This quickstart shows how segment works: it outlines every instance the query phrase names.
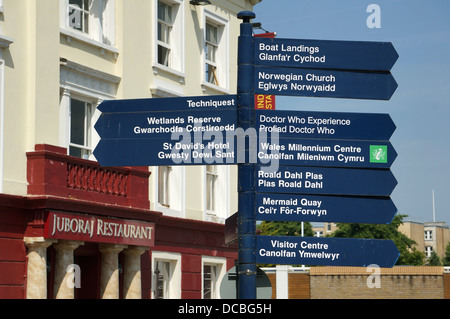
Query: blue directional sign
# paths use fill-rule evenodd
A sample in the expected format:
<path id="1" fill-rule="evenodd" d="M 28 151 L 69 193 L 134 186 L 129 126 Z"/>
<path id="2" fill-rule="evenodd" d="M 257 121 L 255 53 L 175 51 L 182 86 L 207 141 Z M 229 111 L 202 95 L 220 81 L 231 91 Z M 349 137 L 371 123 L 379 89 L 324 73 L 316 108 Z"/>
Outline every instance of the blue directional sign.
<path id="1" fill-rule="evenodd" d="M 390 198 L 373 198 L 342 196 L 329 196 L 286 194 L 258 193 L 255 195 L 256 201 L 256 219 L 267 221 L 297 221 L 320 222 L 353 223 L 382 224 L 389 224 L 397 212 L 397 208 Z"/>
<path id="2" fill-rule="evenodd" d="M 362 99 L 383 100 L 389 100 L 395 91 L 398 85 L 393 77 L 390 73 L 366 72 L 339 70 L 308 69 L 288 68 L 279 68 L 259 66 L 255 66 L 254 85 L 254 93 L 259 94 L 278 95 L 320 97 Z"/>
<path id="3" fill-rule="evenodd" d="M 258 163 L 266 164 L 270 164 L 276 161 L 280 165 L 292 165 L 334 167 L 357 168 L 390 168 L 393 162 L 397 158 L 397 153 L 389 142 L 369 141 L 343 140 L 296 139 L 294 138 L 281 138 L 274 140 L 266 141 L 262 140 L 260 135 L 258 155 Z"/>
<path id="4" fill-rule="evenodd" d="M 262 65 L 283 67 L 308 68 L 381 71 L 389 71 L 398 59 L 398 55 L 392 44 L 388 42 L 346 41 L 320 40 L 288 39 L 278 38 L 255 38 L 255 64 Z"/>
<path id="5" fill-rule="evenodd" d="M 144 166 L 179 165 L 235 164 L 235 148 L 225 141 L 226 132 L 234 132 L 237 124 L 237 108 L 235 95 L 199 96 L 187 97 L 122 100 L 111 100 L 102 102 L 98 108 L 102 113 L 95 127 L 101 139 L 93 153 L 101 166 Z"/>
<path id="6" fill-rule="evenodd" d="M 256 251 L 256 263 L 267 264 L 276 264 L 299 265 L 297 264 L 312 265 L 343 266 L 352 266 L 365 267 L 372 264 L 376 264 L 380 267 L 393 267 L 400 255 L 393 241 L 389 240 L 364 239 L 342 238 L 307 237 L 273 236 L 257 236 Z"/>
<path id="7" fill-rule="evenodd" d="M 216 134 L 235 130 L 237 123 L 237 114 L 236 109 L 225 108 L 223 109 L 208 108 L 200 111 L 195 110 L 185 111 L 154 111 L 118 113 L 102 113 L 95 126 L 95 128 L 101 138 L 134 138 L 138 139 L 159 138 L 165 137 L 169 140 L 172 134 L 178 134 L 184 132 L 195 134 L 204 134 L 202 133 Z"/>
<path id="8" fill-rule="evenodd" d="M 396 127 L 389 114 L 367 113 L 322 112 L 306 111 L 257 110 L 255 118 L 256 121 L 255 126 L 259 132 L 266 133 L 271 133 L 275 131 L 282 137 L 329 139 L 373 140 L 388 141 L 396 129 Z"/>
<path id="9" fill-rule="evenodd" d="M 101 103 L 97 108 L 103 113 L 117 113 L 140 112 L 154 112 L 177 111 L 199 110 L 216 109 L 236 109 L 236 95 L 218 95 L 216 96 L 201 96 L 179 97 L 158 98 L 144 99 L 132 99 L 108 100 Z"/>
<path id="10" fill-rule="evenodd" d="M 94 151 L 94 155 L 101 166 L 111 167 L 114 166 L 152 166 L 179 165 L 183 166 L 198 165 L 207 165 L 236 164 L 236 158 L 235 149 L 230 143 L 213 140 L 199 139 L 191 138 L 189 132 L 186 136 L 180 135 L 181 138 L 173 140 L 166 138 L 126 139 L 101 139 Z"/>
<path id="11" fill-rule="evenodd" d="M 239 191 L 251 191 L 271 193 L 307 194 L 340 195 L 377 196 L 390 196 L 390 195 L 398 183 L 390 170 L 370 169 L 356 169 L 294 166 L 281 166 L 276 170 L 260 165 L 256 165 L 255 173 L 252 180 L 241 180 L 239 183 Z M 253 170 L 253 165 L 241 165 L 239 168 L 239 174 L 248 174 Z"/>

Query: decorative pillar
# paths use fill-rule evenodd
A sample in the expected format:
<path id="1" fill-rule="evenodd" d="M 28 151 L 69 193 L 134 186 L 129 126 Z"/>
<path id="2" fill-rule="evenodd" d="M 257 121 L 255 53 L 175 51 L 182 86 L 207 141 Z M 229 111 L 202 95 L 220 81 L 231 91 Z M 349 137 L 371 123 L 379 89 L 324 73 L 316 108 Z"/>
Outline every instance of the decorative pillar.
<path id="1" fill-rule="evenodd" d="M 62 93 L 60 104 L 59 121 L 60 130 L 59 139 L 59 147 L 65 147 L 69 144 L 70 138 L 70 117 L 71 93 L 68 89 L 64 89 Z"/>
<path id="2" fill-rule="evenodd" d="M 130 246 L 124 250 L 125 259 L 124 264 L 124 299 L 141 299 L 142 295 L 141 290 L 142 290 L 141 283 L 141 256 L 145 251 L 150 249 L 148 247 L 136 246 Z"/>
<path id="3" fill-rule="evenodd" d="M 47 240 L 41 237 L 25 237 L 24 241 L 27 248 L 27 274 L 26 297 L 28 299 L 47 299 L 47 248 L 55 242 L 55 240 Z"/>
<path id="4" fill-rule="evenodd" d="M 79 241 L 60 240 L 54 247 L 56 251 L 55 269 L 54 288 L 54 299 L 74 299 L 75 295 L 74 284 L 71 282 L 73 274 L 72 272 L 68 272 L 68 267 L 74 263 L 74 256 L 73 254 L 74 250 L 84 243 Z"/>
<path id="5" fill-rule="evenodd" d="M 102 254 L 101 263 L 101 299 L 119 299 L 119 266 L 118 255 L 121 251 L 127 247 L 126 245 L 110 244 L 99 244 L 99 250 Z"/>

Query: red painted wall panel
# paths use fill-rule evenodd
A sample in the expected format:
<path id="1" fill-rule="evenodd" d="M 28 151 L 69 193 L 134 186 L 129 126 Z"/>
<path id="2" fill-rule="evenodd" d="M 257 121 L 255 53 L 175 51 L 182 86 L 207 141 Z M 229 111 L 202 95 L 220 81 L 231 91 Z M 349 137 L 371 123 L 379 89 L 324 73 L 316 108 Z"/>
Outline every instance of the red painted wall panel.
<path id="1" fill-rule="evenodd" d="M 24 285 L 25 263 L 5 262 L 0 262 L 0 285 Z"/>
<path id="2" fill-rule="evenodd" d="M 0 238 L 0 262 L 8 261 L 25 262 L 26 255 L 26 251 L 23 239 Z"/>
<path id="3" fill-rule="evenodd" d="M 202 277 L 201 273 L 182 273 L 182 283 L 181 287 L 182 291 L 201 291 L 202 286 L 202 282 L 201 281 Z"/>
<path id="4" fill-rule="evenodd" d="M 25 291 L 24 287 L 14 286 L 0 286 L 0 299 L 24 299 L 25 297 Z"/>
<path id="5" fill-rule="evenodd" d="M 181 299 L 201 299 L 202 297 L 201 291 L 183 291 L 181 295 Z"/>
<path id="6" fill-rule="evenodd" d="M 201 263 L 202 259 L 200 255 L 182 255 L 182 272 L 201 272 Z"/>

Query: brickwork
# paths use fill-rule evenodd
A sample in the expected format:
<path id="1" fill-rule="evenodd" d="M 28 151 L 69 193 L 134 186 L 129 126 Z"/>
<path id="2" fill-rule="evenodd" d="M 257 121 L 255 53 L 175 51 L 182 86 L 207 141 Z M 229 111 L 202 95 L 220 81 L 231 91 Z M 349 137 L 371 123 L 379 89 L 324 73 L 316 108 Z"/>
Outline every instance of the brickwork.
<path id="1" fill-rule="evenodd" d="M 310 276 L 311 284 L 311 299 L 332 299 L 336 298 L 343 299 L 440 299 L 444 298 L 444 289 L 443 272 L 442 267 L 395 267 L 391 269 L 381 268 L 377 279 L 374 274 L 366 268 L 352 267 L 318 267 L 316 268 L 311 268 Z M 368 288 L 371 283 L 373 288 Z"/>
<path id="2" fill-rule="evenodd" d="M 305 273 L 291 273 L 293 274 L 289 274 L 289 299 L 309 299 L 311 298 L 310 291 L 310 278 L 309 274 Z"/>
<path id="3" fill-rule="evenodd" d="M 289 273 L 289 299 L 444 299 L 450 299 L 450 273 L 443 273 L 443 267 L 412 267 L 400 266 L 392 268 L 377 268 L 370 270 L 364 267 L 312 267 L 309 273 Z M 273 290 L 272 298 L 276 299 L 276 275 L 272 273 L 268 275 L 271 281 Z"/>
<path id="4" fill-rule="evenodd" d="M 288 279 L 289 277 L 289 299 L 311 299 L 310 292 L 310 275 L 307 273 L 290 273 Z M 272 286 L 272 299 L 276 299 L 276 274 L 274 273 L 267 274 Z"/>

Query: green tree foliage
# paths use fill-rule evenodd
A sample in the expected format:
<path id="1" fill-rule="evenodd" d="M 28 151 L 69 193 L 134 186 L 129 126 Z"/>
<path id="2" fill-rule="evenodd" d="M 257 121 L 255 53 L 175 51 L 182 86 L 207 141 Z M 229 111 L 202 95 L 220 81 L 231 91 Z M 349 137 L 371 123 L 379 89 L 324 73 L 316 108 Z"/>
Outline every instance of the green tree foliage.
<path id="1" fill-rule="evenodd" d="M 430 266 L 441 266 L 441 261 L 439 257 L 436 253 L 437 252 L 433 251 L 429 259 L 428 260 L 427 265 Z"/>
<path id="2" fill-rule="evenodd" d="M 403 223 L 403 219 L 407 215 L 396 215 L 390 224 L 385 224 L 381 225 L 375 224 L 337 224 L 338 228 L 330 237 L 354 238 L 385 239 L 393 240 L 401 255 L 397 261 L 396 265 L 423 265 L 425 255 L 416 248 L 417 244 L 415 241 L 398 231 L 398 227 Z"/>
<path id="3" fill-rule="evenodd" d="M 263 221 L 258 227 L 259 232 L 260 230 L 260 235 L 273 236 L 301 236 L 301 222 L 288 222 L 268 221 Z M 313 236 L 312 225 L 308 222 L 304 222 L 304 236 L 309 237 Z"/>
<path id="4" fill-rule="evenodd" d="M 446 247 L 445 256 L 443 257 L 442 262 L 443 266 L 450 266 L 450 242 L 449 242 Z"/>

